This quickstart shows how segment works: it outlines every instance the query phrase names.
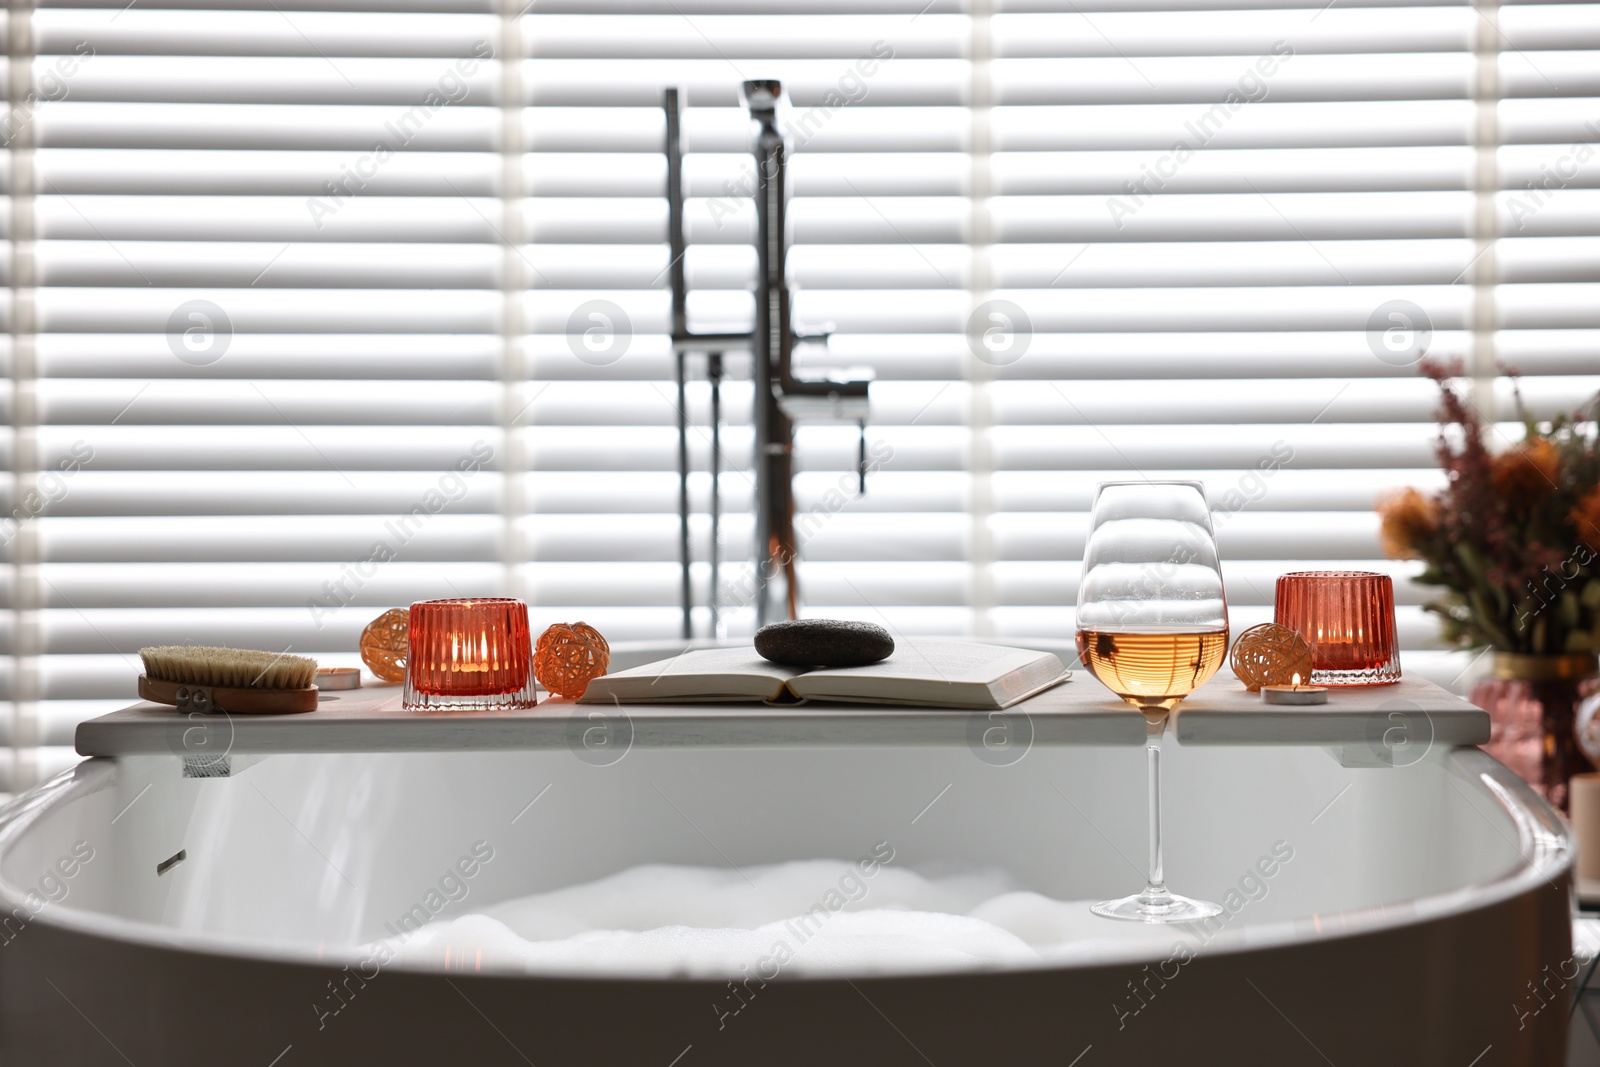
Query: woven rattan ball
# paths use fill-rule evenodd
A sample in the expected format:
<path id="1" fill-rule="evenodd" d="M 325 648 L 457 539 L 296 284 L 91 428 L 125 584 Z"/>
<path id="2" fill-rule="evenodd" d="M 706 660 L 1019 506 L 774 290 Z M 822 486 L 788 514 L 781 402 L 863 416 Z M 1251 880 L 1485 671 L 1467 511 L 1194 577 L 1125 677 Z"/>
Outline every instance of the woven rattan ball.
<path id="1" fill-rule="evenodd" d="M 1242 633 L 1234 643 L 1231 654 L 1231 667 L 1250 692 L 1256 692 L 1264 685 L 1290 685 L 1297 674 L 1301 684 L 1309 684 L 1312 670 L 1311 650 L 1305 640 L 1294 629 L 1270 623 L 1254 626 Z"/>
<path id="2" fill-rule="evenodd" d="M 388 682 L 404 682 L 408 649 L 409 610 L 396 608 L 387 611 L 366 626 L 359 639 L 359 649 L 362 660 L 377 677 Z"/>
<path id="3" fill-rule="evenodd" d="M 558 623 L 547 628 L 537 639 L 533 660 L 535 677 L 548 691 L 559 696 L 577 698 L 583 695 L 592 679 L 607 673 L 609 666 L 609 646 L 602 634 L 582 621 L 572 624 Z"/>

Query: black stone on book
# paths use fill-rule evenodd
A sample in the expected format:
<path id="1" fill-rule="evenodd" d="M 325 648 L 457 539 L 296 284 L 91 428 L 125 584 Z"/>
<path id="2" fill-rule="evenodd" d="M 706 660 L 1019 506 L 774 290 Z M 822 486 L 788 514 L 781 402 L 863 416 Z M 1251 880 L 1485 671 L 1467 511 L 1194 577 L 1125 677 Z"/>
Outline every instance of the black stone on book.
<path id="1" fill-rule="evenodd" d="M 842 668 L 864 666 L 884 660 L 894 652 L 895 644 L 890 634 L 881 627 L 865 622 L 822 619 L 804 619 L 779 622 L 760 628 L 754 638 L 755 651 L 766 660 L 792 667 Z"/>

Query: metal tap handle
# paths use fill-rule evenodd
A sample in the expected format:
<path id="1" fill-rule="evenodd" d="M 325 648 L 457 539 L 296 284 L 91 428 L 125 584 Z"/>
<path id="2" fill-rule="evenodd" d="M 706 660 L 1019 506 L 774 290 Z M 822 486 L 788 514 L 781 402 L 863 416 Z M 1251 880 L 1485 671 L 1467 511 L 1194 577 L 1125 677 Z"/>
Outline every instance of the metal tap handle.
<path id="1" fill-rule="evenodd" d="M 865 428 L 867 422 L 863 419 L 858 421 L 859 435 L 857 468 L 859 477 L 858 496 L 864 496 L 866 487 L 867 463 L 867 452 Z"/>

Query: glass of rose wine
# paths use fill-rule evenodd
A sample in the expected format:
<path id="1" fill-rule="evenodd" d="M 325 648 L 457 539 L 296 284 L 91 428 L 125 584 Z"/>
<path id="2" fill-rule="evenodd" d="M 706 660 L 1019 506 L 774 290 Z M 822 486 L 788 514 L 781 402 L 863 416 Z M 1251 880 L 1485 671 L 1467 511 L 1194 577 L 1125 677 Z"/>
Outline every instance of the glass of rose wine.
<path id="1" fill-rule="evenodd" d="M 1148 794 L 1148 877 L 1144 892 L 1094 905 L 1091 911 L 1105 917 L 1153 923 L 1194 921 L 1219 914 L 1219 905 L 1173 894 L 1166 888 L 1163 869 L 1160 793 L 1160 744 L 1171 710 L 1217 671 L 1229 646 L 1226 603 L 1208 503 L 1201 482 L 1105 482 L 1098 487 L 1085 548 L 1076 617 L 1078 651 L 1086 669 L 1145 717 Z"/>

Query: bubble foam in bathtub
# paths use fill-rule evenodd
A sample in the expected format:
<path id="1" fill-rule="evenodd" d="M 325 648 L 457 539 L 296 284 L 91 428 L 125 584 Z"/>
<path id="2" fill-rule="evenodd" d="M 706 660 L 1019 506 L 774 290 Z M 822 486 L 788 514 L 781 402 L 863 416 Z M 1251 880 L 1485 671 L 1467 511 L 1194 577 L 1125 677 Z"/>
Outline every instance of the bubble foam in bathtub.
<path id="1" fill-rule="evenodd" d="M 590 930 L 648 930 L 669 925 L 751 929 L 816 911 L 845 912 L 887 908 L 960 914 L 1013 888 L 1008 878 L 996 871 L 965 873 L 931 880 L 911 871 L 883 865 L 867 876 L 854 863 L 832 860 L 810 860 L 732 869 L 668 865 L 643 865 L 585 884 L 519 898 L 481 909 L 529 940 L 550 940 Z"/>
<path id="2" fill-rule="evenodd" d="M 983 872 L 928 878 L 908 870 L 880 867 L 869 876 L 845 861 L 817 860 L 731 869 L 643 865 L 589 883 L 501 902 L 474 914 L 432 922 L 410 936 L 389 941 L 402 966 L 430 969 L 700 977 L 848 974 L 1019 966 L 1092 953 L 1110 939 L 1125 943 L 1131 932 L 1124 923 L 1115 930 L 1088 912 L 1087 901 L 1060 902 L 1032 892 L 1015 892 L 1003 874 Z"/>
<path id="3" fill-rule="evenodd" d="M 396 958 L 408 967 L 440 967 L 450 958 L 466 969 L 562 973 L 582 972 L 642 976 L 736 977 L 749 972 L 770 978 L 782 974 L 877 973 L 904 970 L 979 968 L 1040 961 L 1038 954 L 1014 936 L 990 924 L 963 916 L 926 912 L 872 910 L 861 912 L 840 912 L 808 934 L 795 925 L 779 922 L 752 929 L 666 926 L 644 931 L 593 931 L 556 941 L 528 941 L 488 916 L 472 915 L 426 927 L 400 949 Z"/>

